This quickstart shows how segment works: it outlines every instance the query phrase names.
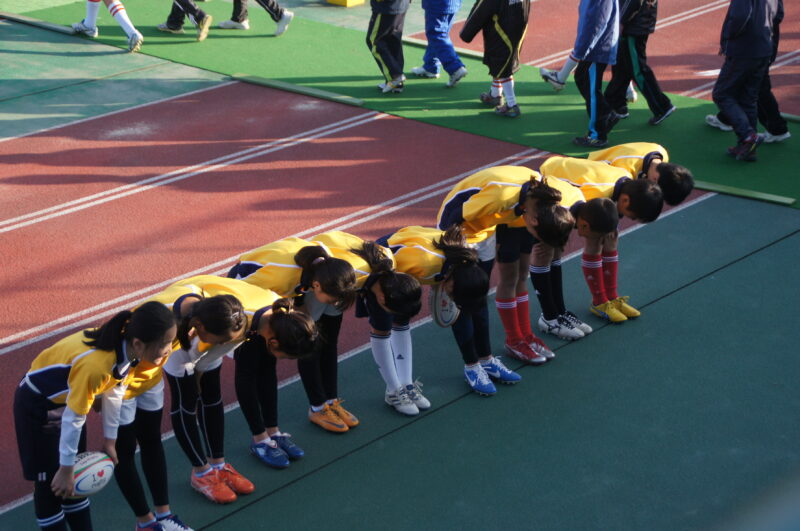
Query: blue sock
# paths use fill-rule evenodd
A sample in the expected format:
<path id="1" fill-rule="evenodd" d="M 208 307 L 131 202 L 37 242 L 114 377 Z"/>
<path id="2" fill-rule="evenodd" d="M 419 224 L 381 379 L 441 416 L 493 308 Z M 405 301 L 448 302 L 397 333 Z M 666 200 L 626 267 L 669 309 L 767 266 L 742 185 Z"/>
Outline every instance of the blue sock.
<path id="1" fill-rule="evenodd" d="M 160 513 L 156 512 L 155 515 L 157 520 L 162 520 L 167 518 L 171 516 L 173 512 L 169 511 L 168 511 L 164 513 Z"/>
<path id="2" fill-rule="evenodd" d="M 153 524 L 154 523 L 156 523 L 156 519 L 152 519 L 152 520 L 143 523 L 141 522 L 137 523 L 137 527 L 141 529 Z"/>

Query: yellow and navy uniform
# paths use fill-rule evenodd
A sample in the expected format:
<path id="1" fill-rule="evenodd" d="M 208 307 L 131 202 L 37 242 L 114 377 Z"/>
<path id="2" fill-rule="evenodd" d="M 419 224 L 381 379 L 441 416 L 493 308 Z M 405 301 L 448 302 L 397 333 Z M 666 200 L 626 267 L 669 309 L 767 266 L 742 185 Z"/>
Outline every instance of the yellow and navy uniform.
<path id="1" fill-rule="evenodd" d="M 530 9 L 531 0 L 481 0 L 474 4 L 460 33 L 461 39 L 466 42 L 471 42 L 478 32 L 482 32 L 484 46 L 483 63 L 488 66 L 490 75 L 495 78 L 509 77 L 519 69 L 519 52 L 527 30 L 528 20 Z"/>
<path id="2" fill-rule="evenodd" d="M 290 297 L 298 295 L 302 273 L 302 269 L 294 261 L 295 254 L 301 249 L 310 245 L 318 245 L 302 239 L 291 237 L 262 246 L 241 256 L 239 265 L 244 267 L 240 267 L 240 277 L 245 282 L 274 292 L 283 297 Z"/>
<path id="3" fill-rule="evenodd" d="M 555 185 L 559 180 L 576 187 L 587 201 L 600 197 L 615 199 L 618 195 L 618 189 L 620 185 L 631 178 L 627 170 L 601 162 L 569 157 L 554 156 L 547 159 L 540 167 L 541 174 L 548 179 L 548 184 Z"/>
<path id="4" fill-rule="evenodd" d="M 389 236 L 387 243 L 394 253 L 397 272 L 405 273 L 415 277 L 421 284 L 438 284 L 437 276 L 441 273 L 445 260 L 444 254 L 433 245 L 434 240 L 439 240 L 444 233 L 442 230 L 418 226 L 410 226 L 401 229 Z"/>
<path id="5" fill-rule="evenodd" d="M 643 142 L 637 142 L 635 143 L 628 143 L 610 147 L 599 151 L 593 152 L 588 155 L 588 160 L 603 162 L 612 166 L 624 169 L 634 178 L 639 178 L 644 177 L 643 173 L 653 160 L 659 160 L 663 162 L 669 162 L 667 150 L 659 144 Z"/>
<path id="6" fill-rule="evenodd" d="M 362 288 L 371 272 L 371 267 L 364 258 L 352 252 L 353 249 L 362 249 L 364 240 L 354 235 L 340 231 L 331 231 L 312 237 L 309 241 L 313 244 L 321 245 L 326 248 L 331 256 L 337 258 L 347 261 L 355 270 L 357 287 Z M 388 249 L 382 248 L 386 258 L 392 260 L 394 270 L 395 262 L 392 252 Z"/>

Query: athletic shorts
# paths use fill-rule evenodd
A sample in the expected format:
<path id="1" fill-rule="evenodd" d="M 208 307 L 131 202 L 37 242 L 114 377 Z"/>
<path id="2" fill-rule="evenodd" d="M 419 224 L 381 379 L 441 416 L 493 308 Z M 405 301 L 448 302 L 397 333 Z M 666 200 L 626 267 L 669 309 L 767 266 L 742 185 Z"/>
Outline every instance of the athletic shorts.
<path id="1" fill-rule="evenodd" d="M 508 227 L 508 225 L 502 224 L 496 227 L 497 261 L 500 263 L 507 263 L 516 262 L 524 254 L 531 254 L 534 245 L 537 241 L 532 234 L 525 227 Z"/>
<path id="2" fill-rule="evenodd" d="M 371 293 L 367 293 L 365 297 L 359 298 L 356 304 L 356 317 L 361 318 L 367 317 L 371 327 L 378 331 L 387 332 L 391 331 L 393 326 L 407 326 L 410 320 L 390 313 L 380 306 L 375 295 Z"/>

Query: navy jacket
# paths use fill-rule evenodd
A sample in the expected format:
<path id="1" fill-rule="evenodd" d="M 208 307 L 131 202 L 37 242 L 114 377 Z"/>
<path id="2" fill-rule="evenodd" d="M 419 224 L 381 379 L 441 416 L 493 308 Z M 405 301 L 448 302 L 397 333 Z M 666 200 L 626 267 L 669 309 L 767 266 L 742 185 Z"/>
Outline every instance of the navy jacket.
<path id="1" fill-rule="evenodd" d="M 720 53 L 730 57 L 755 58 L 764 58 L 771 57 L 773 53 L 775 29 L 783 18 L 783 0 L 731 0 L 722 28 L 720 42 L 721 46 Z"/>
<path id="2" fill-rule="evenodd" d="M 620 7 L 621 31 L 623 35 L 647 35 L 653 33 L 655 30 L 657 19 L 657 10 L 658 0 L 621 0 Z"/>
<path id="3" fill-rule="evenodd" d="M 579 18 L 577 35 L 572 54 L 573 59 L 580 61 L 587 61 L 615 65 L 619 38 L 619 9 L 617 0 L 581 0 L 579 7 Z"/>

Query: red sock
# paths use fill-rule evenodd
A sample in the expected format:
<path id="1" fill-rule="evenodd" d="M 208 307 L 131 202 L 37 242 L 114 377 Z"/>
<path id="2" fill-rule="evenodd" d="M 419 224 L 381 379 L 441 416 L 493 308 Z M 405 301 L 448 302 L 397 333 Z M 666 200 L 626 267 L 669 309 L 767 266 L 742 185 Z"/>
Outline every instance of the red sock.
<path id="1" fill-rule="evenodd" d="M 517 303 L 515 298 L 505 299 L 496 298 L 496 306 L 506 334 L 506 343 L 510 345 L 514 345 L 524 340 L 518 323 L 517 314 Z"/>
<path id="2" fill-rule="evenodd" d="M 609 301 L 618 298 L 617 289 L 618 253 L 615 249 L 615 251 L 607 251 L 602 253 L 603 280 L 605 295 Z"/>
<path id="3" fill-rule="evenodd" d="M 529 309 L 529 297 L 528 292 L 517 293 L 516 300 L 517 311 L 516 309 L 518 323 L 521 334 L 524 338 L 534 335 L 531 327 Z"/>
<path id="4" fill-rule="evenodd" d="M 582 267 L 584 276 L 592 296 L 593 305 L 597 306 L 607 301 L 604 288 L 603 275 L 603 263 L 601 255 L 590 255 L 584 253 L 582 257 Z"/>

